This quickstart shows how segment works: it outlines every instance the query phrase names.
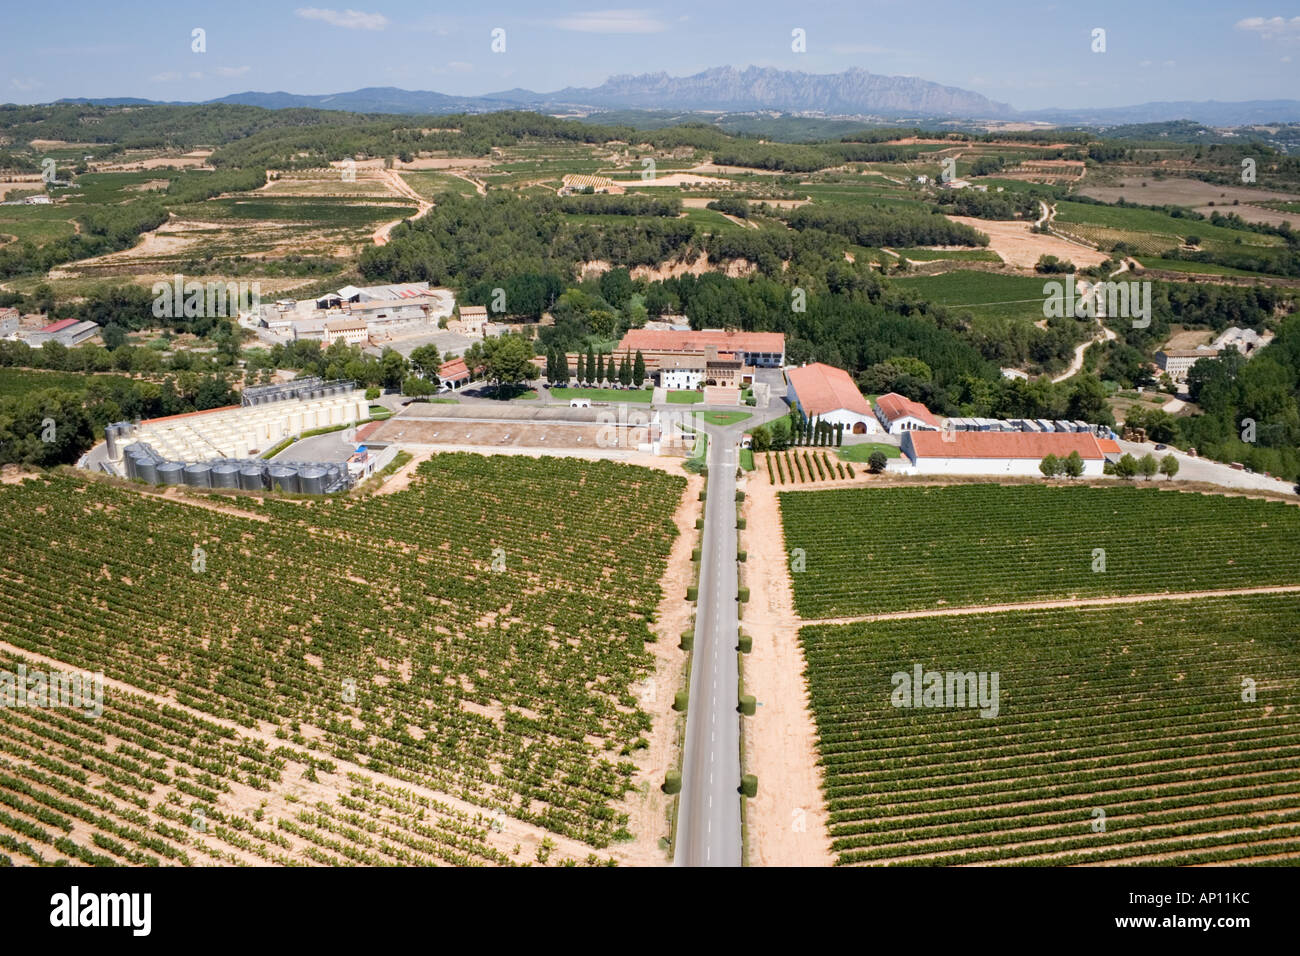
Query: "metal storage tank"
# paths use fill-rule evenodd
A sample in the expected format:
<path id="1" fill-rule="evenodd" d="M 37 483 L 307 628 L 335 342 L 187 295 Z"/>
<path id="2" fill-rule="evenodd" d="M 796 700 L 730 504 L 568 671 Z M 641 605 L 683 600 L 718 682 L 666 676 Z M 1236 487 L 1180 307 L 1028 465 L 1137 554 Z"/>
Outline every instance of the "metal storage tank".
<path id="1" fill-rule="evenodd" d="M 105 431 L 105 437 L 107 448 L 107 456 L 110 461 L 119 461 L 121 458 L 121 450 L 119 442 L 120 434 L 118 424 L 114 423 L 106 426 Z"/>
<path id="2" fill-rule="evenodd" d="M 325 468 L 317 465 L 312 465 L 301 468 L 298 473 L 299 486 L 301 493 L 312 494 L 324 494 L 325 490 L 327 473 Z"/>
<path id="3" fill-rule="evenodd" d="M 296 468 L 285 466 L 273 466 L 268 469 L 268 475 L 272 489 L 292 493 L 298 493 L 299 487 L 298 472 Z"/>
<path id="4" fill-rule="evenodd" d="M 303 424 L 304 417 L 302 411 L 291 411 L 288 416 L 288 431 L 292 434 L 296 434 L 302 431 L 304 427 Z"/>
<path id="5" fill-rule="evenodd" d="M 137 459 L 133 456 L 128 454 L 124 456 L 123 465 L 123 470 L 127 478 L 132 480 L 138 478 L 137 465 Z"/>
<path id="6" fill-rule="evenodd" d="M 182 476 L 185 485 L 195 487 L 211 487 L 211 466 L 205 462 L 195 462 L 184 467 Z"/>
<path id="7" fill-rule="evenodd" d="M 181 462 L 166 461 L 157 465 L 156 469 L 157 479 L 156 483 L 164 485 L 181 485 L 183 481 L 184 466 Z"/>
<path id="8" fill-rule="evenodd" d="M 240 465 L 225 463 L 211 467 L 211 486 L 215 488 L 239 488 L 239 481 Z"/>
<path id="9" fill-rule="evenodd" d="M 238 483 L 241 490 L 256 491 L 266 490 L 262 466 L 256 465 L 248 465 L 239 469 L 238 476 Z"/>
<path id="10" fill-rule="evenodd" d="M 160 477 L 158 471 L 158 466 L 156 462 L 149 458 L 138 457 L 136 460 L 136 478 L 149 484 L 156 485 L 160 483 Z"/>

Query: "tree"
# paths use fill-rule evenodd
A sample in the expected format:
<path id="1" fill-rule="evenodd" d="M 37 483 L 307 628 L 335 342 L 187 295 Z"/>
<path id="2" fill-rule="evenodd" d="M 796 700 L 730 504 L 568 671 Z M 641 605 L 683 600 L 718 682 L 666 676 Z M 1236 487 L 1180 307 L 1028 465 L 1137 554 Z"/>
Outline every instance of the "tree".
<path id="1" fill-rule="evenodd" d="M 1071 478 L 1076 478 L 1081 477 L 1084 473 L 1084 461 L 1077 449 L 1069 453 L 1071 454 L 1061 461 L 1064 474 Z"/>
<path id="2" fill-rule="evenodd" d="M 532 361 L 533 352 L 530 343 L 521 336 L 514 334 L 508 334 L 483 340 L 483 362 L 488 379 L 496 384 L 516 384 L 529 380 L 535 373 L 535 366 Z"/>
<path id="3" fill-rule="evenodd" d="M 1050 453 L 1041 460 L 1039 467 L 1040 472 L 1047 478 L 1051 478 L 1056 476 L 1062 472 L 1062 464 L 1056 455 Z"/>
<path id="4" fill-rule="evenodd" d="M 1173 454 L 1168 454 L 1161 459 L 1159 469 L 1160 473 L 1164 475 L 1170 480 L 1178 473 L 1180 466 L 1178 461 Z"/>
<path id="5" fill-rule="evenodd" d="M 1159 467 L 1155 457 L 1149 453 L 1141 458 L 1137 463 L 1138 471 L 1144 478 L 1149 479 L 1153 478 L 1157 474 Z"/>
<path id="6" fill-rule="evenodd" d="M 751 448 L 755 453 L 759 453 L 769 451 L 772 446 L 772 434 L 768 426 L 764 425 L 756 427 L 751 433 Z"/>
<path id="7" fill-rule="evenodd" d="M 1130 454 L 1126 453 L 1115 464 L 1114 472 L 1116 476 L 1125 479 L 1134 478 L 1138 471 L 1138 461 Z"/>
<path id="8" fill-rule="evenodd" d="M 630 354 L 625 353 L 624 357 L 620 363 L 618 375 L 620 384 L 626 387 L 632 385 L 632 364 Z"/>
<path id="9" fill-rule="evenodd" d="M 570 374 L 568 362 L 567 353 L 562 349 L 557 348 L 556 352 L 557 370 L 557 381 L 562 385 L 567 385 L 570 379 Z"/>
<path id="10" fill-rule="evenodd" d="M 587 384 L 593 385 L 598 384 L 598 374 L 599 370 L 596 363 L 596 358 L 592 347 L 589 344 L 586 355 L 586 367 L 584 379 Z"/>
<path id="11" fill-rule="evenodd" d="M 868 466 L 871 473 L 878 474 L 886 469 L 888 462 L 887 456 L 881 451 L 875 451 L 869 457 L 868 462 Z"/>
<path id="12" fill-rule="evenodd" d="M 644 359 L 641 350 L 637 350 L 634 361 L 632 377 L 633 384 L 638 388 L 643 387 L 646 377 L 646 369 Z"/>

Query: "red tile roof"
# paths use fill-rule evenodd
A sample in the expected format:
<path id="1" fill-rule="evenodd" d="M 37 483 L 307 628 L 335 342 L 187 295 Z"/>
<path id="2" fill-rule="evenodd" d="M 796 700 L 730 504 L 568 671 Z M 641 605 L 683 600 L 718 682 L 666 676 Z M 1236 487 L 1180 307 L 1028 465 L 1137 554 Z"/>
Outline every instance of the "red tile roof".
<path id="1" fill-rule="evenodd" d="M 73 318 L 69 318 L 52 323 L 39 330 L 42 333 L 54 333 L 70 327 L 77 324 L 80 320 Z"/>
<path id="2" fill-rule="evenodd" d="M 814 363 L 803 367 L 787 370 L 787 378 L 794 389 L 805 414 L 811 416 L 821 416 L 837 410 L 843 410 L 864 415 L 873 414 L 870 405 L 845 370 L 821 363 Z"/>
<path id="3" fill-rule="evenodd" d="M 784 352 L 784 337 L 783 333 L 722 331 L 686 331 L 635 329 L 627 332 L 619 343 L 616 351 L 622 353 L 628 351 L 695 352 L 702 351 L 709 346 L 714 346 L 721 352 L 760 352 L 780 354 Z"/>
<path id="4" fill-rule="evenodd" d="M 463 358 L 456 358 L 451 361 L 441 365 L 438 371 L 438 376 L 443 379 L 457 380 L 469 376 L 469 370 Z"/>
<path id="5" fill-rule="evenodd" d="M 1066 458 L 1076 449 L 1084 460 L 1101 460 L 1106 456 L 1096 437 L 1090 433 L 957 432 L 912 431 L 907 433 L 919 458 L 1041 459 L 1050 454 Z"/>
<path id="6" fill-rule="evenodd" d="M 891 392 L 880 396 L 876 400 L 876 408 L 884 414 L 889 423 L 904 417 L 911 416 L 936 428 L 940 428 L 937 420 L 926 407 L 899 394 Z"/>

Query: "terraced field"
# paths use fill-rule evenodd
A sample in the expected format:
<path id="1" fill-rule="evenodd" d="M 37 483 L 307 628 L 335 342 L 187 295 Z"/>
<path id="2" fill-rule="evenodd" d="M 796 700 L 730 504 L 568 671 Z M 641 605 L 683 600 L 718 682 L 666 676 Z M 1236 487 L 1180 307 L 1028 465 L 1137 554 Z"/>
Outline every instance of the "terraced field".
<path id="1" fill-rule="evenodd" d="M 51 796 L 24 798 L 50 807 L 58 820 L 9 809 L 22 826 L 0 817 L 0 834 L 72 856 L 73 848 L 45 841 L 29 827 L 118 859 L 165 851 L 92 820 L 64 828 L 77 813 L 49 802 L 58 794 L 141 831 L 183 827 L 195 799 L 208 816 L 275 854 L 302 861 L 411 862 L 440 858 L 439 833 L 459 834 L 451 853 L 498 862 L 469 811 L 431 808 L 425 820 L 410 795 L 352 795 L 355 805 L 320 797 L 326 807 L 300 807 L 249 837 L 255 818 L 232 810 L 228 792 L 246 804 L 251 790 L 273 789 L 278 773 L 309 780 L 350 767 L 472 804 L 475 812 L 513 817 L 594 848 L 631 837 L 616 804 L 627 791 L 649 721 L 630 689 L 653 665 L 645 646 L 675 528 L 670 520 L 685 483 L 681 477 L 614 463 L 446 454 L 422 466 L 408 488 L 378 498 L 317 501 L 213 499 L 223 511 L 166 501 L 61 473 L 0 487 L 0 652 L 47 657 L 127 685 L 123 692 L 105 693 L 105 716 L 92 722 L 3 710 L 1 733 L 21 734 L 22 752 L 6 751 L 6 775 Z M 143 718 L 132 694 L 166 700 L 185 713 Z M 175 833 L 162 841 L 195 861 L 197 846 Z M 255 741 L 273 735 L 296 749 L 266 753 Z M 181 724 L 171 737 L 152 728 L 173 718 Z M 91 837 L 100 833 L 126 847 L 121 853 Z M 108 740 L 86 748 L 77 738 L 99 734 Z M 136 737 L 111 729 L 126 720 Z"/>
<path id="2" fill-rule="evenodd" d="M 1088 597 L 1300 583 L 1295 541 L 1300 540 L 1300 508 L 1280 502 L 1164 491 L 1152 487 L 1076 488 L 976 484 L 882 489 L 838 489 L 814 493 L 784 492 L 780 495 L 787 550 L 798 546 L 806 550 L 808 573 L 794 576 L 795 607 L 804 620 L 895 611 Z M 1104 571 L 1096 569 L 1099 550 L 1104 552 Z"/>
<path id="3" fill-rule="evenodd" d="M 1120 606 L 901 620 L 801 629 L 811 704 L 819 736 L 831 836 L 839 864 L 957 865 L 974 863 L 1071 864 L 1279 862 L 1300 855 L 1300 598 L 1288 594 Z M 895 673 L 910 676 L 918 663 L 926 670 L 999 674 L 997 716 L 983 717 L 977 709 L 891 706 Z M 1242 685 L 1246 678 L 1256 682 L 1253 700 Z M 876 583 L 881 589 L 906 577 L 900 575 Z"/>

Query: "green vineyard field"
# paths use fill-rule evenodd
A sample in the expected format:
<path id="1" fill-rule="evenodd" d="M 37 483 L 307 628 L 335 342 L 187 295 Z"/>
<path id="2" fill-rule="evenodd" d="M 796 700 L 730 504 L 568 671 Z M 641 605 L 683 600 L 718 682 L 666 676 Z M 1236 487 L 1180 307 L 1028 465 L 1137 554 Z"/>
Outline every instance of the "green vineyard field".
<path id="1" fill-rule="evenodd" d="M 838 864 L 898 865 L 1136 863 L 1171 865 L 1280 861 L 1300 853 L 1300 594 L 1204 599 L 1193 603 L 1165 600 L 1104 608 L 1043 610 L 803 627 L 801 631 L 812 712 L 817 726 L 830 833 Z M 926 670 L 999 673 L 998 713 L 988 718 L 969 708 L 893 707 L 891 674 L 911 671 L 916 663 Z M 1255 681 L 1255 700 L 1246 700 L 1245 679 Z"/>
<path id="2" fill-rule="evenodd" d="M 1280 502 L 1162 491 L 1152 487 L 1076 488 L 976 484 L 950 486 L 781 492 L 780 497 L 787 551 L 797 547 L 805 550 L 807 571 L 792 575 L 796 610 L 805 619 L 865 615 L 890 611 L 1012 603 L 1041 600 L 1300 583 L 1296 544 L 1300 537 L 1300 508 Z M 1104 571 L 1095 570 L 1099 551 L 1104 551 Z"/>
<path id="3" fill-rule="evenodd" d="M 671 518 L 686 483 L 676 475 L 608 462 L 444 454 L 422 465 L 409 487 L 385 496 L 303 501 L 222 497 L 210 509 L 146 496 L 102 482 L 59 473 L 1 487 L 0 640 L 18 651 L 46 655 L 72 668 L 91 670 L 235 727 L 272 729 L 313 768 L 338 761 L 434 790 L 598 847 L 630 837 L 614 804 L 630 789 L 631 754 L 644 745 L 650 722 L 630 688 L 652 670 L 649 623 L 661 598 L 659 583 L 676 530 Z M 382 851 L 364 809 L 306 807 L 284 827 L 302 829 L 318 856 L 404 862 Z M 275 779 L 261 750 L 239 762 L 214 738 L 212 759 L 202 763 L 201 797 L 215 820 L 215 797 L 227 786 L 265 788 Z M 45 748 L 48 731 L 27 712 L 14 711 L 0 725 L 28 751 L 0 750 L 6 773 Z M 188 740 L 221 737 L 212 729 L 189 725 L 170 743 L 174 758 L 183 761 Z M 175 779 L 177 771 L 148 757 L 148 741 L 130 738 L 136 764 Z M 116 699 L 106 694 L 105 716 L 77 734 L 117 735 L 99 724 L 119 717 Z M 138 812 L 155 813 L 148 790 L 121 783 Z M 492 856 L 474 838 L 457 852 L 476 860 Z M 130 724 L 143 739 L 156 737 L 142 718 Z M 408 842 L 409 860 L 438 856 Z M 61 757 L 45 774 L 60 777 L 70 772 Z M 434 812 L 432 816 L 474 829 L 473 821 Z M 366 826 L 341 821 L 346 811 L 363 815 Z M 84 751 L 70 730 L 68 752 Z M 351 841 L 337 834 L 348 826 L 358 831 Z M 81 800 L 110 799 L 97 789 Z M 19 837 L 0 817 L 0 832 Z"/>

